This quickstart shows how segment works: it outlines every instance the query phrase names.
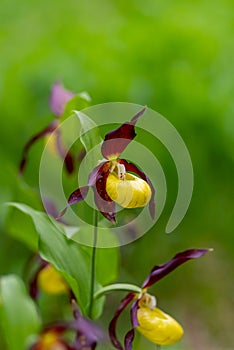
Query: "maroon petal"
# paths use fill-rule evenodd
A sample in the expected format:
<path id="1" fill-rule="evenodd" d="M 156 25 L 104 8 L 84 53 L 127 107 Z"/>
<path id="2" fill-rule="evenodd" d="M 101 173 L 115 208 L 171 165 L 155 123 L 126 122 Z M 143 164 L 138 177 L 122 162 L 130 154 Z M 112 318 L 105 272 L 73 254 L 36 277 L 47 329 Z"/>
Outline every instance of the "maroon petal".
<path id="1" fill-rule="evenodd" d="M 153 220 L 155 217 L 155 190 L 151 181 L 148 176 L 135 165 L 132 163 L 130 163 L 124 159 L 121 159 L 120 158 L 119 163 L 124 164 L 125 167 L 128 172 L 130 172 L 134 173 L 140 177 L 148 183 L 151 189 L 152 194 L 151 197 L 149 204 L 149 208 L 151 217 Z"/>
<path id="2" fill-rule="evenodd" d="M 62 84 L 58 82 L 53 85 L 50 98 L 50 107 L 52 111 L 55 115 L 59 117 L 60 116 L 63 114 L 67 102 L 73 98 L 75 94 L 64 88 Z"/>
<path id="3" fill-rule="evenodd" d="M 161 265 L 155 266 L 151 271 L 151 272 L 142 285 L 142 289 L 150 287 L 152 285 L 157 282 L 175 269 L 187 261 L 191 259 L 199 258 L 212 249 L 190 249 L 185 251 L 184 251 L 177 254 L 170 260 L 167 262 Z"/>
<path id="4" fill-rule="evenodd" d="M 101 150 L 104 157 L 108 159 L 113 158 L 118 158 L 119 156 L 124 150 L 130 142 L 134 139 L 136 135 L 134 127 L 138 119 L 142 116 L 146 109 L 146 107 L 145 107 L 139 111 L 131 120 L 130 122 L 127 122 L 123 124 L 118 128 L 106 134 Z"/>
<path id="5" fill-rule="evenodd" d="M 27 160 L 28 153 L 31 147 L 35 142 L 44 137 L 47 135 L 51 134 L 58 126 L 58 122 L 59 121 L 55 120 L 54 121 L 42 130 L 36 134 L 31 138 L 29 140 L 26 144 L 23 149 L 23 152 L 19 167 L 19 173 L 22 174 L 25 168 L 25 167 Z"/>
<path id="6" fill-rule="evenodd" d="M 66 212 L 67 208 L 73 204 L 75 204 L 81 201 L 87 196 L 89 188 L 89 186 L 86 186 L 79 188 L 74 191 L 69 197 L 67 205 L 67 207 L 60 212 L 56 219 L 57 220 L 61 218 Z"/>
<path id="7" fill-rule="evenodd" d="M 132 343 L 134 339 L 135 333 L 135 329 L 139 324 L 137 316 L 137 313 L 139 301 L 137 298 L 132 305 L 131 310 L 131 317 L 132 329 L 126 334 L 125 339 L 125 350 L 132 350 Z"/>
<path id="8" fill-rule="evenodd" d="M 105 162 L 105 163 L 98 166 L 92 171 L 89 177 L 89 181 L 88 184 L 92 186 L 94 193 L 94 197 L 95 203 L 98 209 L 105 218 L 112 222 L 116 222 L 116 208 L 115 204 L 109 196 L 106 191 L 106 181 L 109 174 L 109 171 L 111 163 L 109 162 Z"/>
<path id="9" fill-rule="evenodd" d="M 129 293 L 122 301 L 115 313 L 114 317 L 113 318 L 110 323 L 109 328 L 109 335 L 112 343 L 115 348 L 119 350 L 123 350 L 123 348 L 120 342 L 117 337 L 116 332 L 116 328 L 117 322 L 119 317 L 122 312 L 127 306 L 135 297 L 136 294 L 134 293 Z"/>

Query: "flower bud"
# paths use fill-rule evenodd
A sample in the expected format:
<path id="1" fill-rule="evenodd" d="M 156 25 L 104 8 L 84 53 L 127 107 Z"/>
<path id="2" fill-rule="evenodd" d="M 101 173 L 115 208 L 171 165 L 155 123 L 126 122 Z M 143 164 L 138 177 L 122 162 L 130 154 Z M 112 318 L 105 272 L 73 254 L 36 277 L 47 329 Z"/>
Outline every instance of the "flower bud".
<path id="1" fill-rule="evenodd" d="M 150 341 L 159 345 L 170 345 L 175 343 L 180 340 L 183 335 L 183 330 L 179 323 L 170 316 L 158 308 L 154 308 L 152 309 L 148 307 L 143 307 L 139 306 L 141 307 L 137 310 L 137 317 L 139 324 L 137 330 L 146 338 Z"/>
<path id="2" fill-rule="evenodd" d="M 125 176 L 121 175 L 120 179 L 115 173 L 110 173 L 107 178 L 106 185 L 106 191 L 109 196 L 112 200 L 120 205 L 125 208 L 134 208 L 143 207 L 147 205 L 151 197 L 151 191 L 150 187 L 147 182 L 140 178 L 136 176 L 129 173 L 125 173 Z"/>
<path id="3" fill-rule="evenodd" d="M 38 276 L 38 284 L 40 289 L 49 294 L 63 294 L 69 291 L 69 287 L 66 282 L 63 278 L 60 273 L 56 271 L 54 267 L 52 265 L 48 264 L 40 272 Z"/>

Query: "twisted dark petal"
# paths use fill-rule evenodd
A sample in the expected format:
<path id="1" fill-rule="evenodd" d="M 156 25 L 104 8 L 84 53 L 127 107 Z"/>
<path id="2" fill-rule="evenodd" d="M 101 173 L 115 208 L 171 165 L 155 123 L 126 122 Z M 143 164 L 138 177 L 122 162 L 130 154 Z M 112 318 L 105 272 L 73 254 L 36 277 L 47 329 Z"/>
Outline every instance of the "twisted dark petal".
<path id="1" fill-rule="evenodd" d="M 89 188 L 89 186 L 85 186 L 80 188 L 79 188 L 74 191 L 69 197 L 68 202 L 66 208 L 63 209 L 59 214 L 56 219 L 57 220 L 61 218 L 66 212 L 67 208 L 73 204 L 75 204 L 81 201 L 87 196 Z"/>
<path id="2" fill-rule="evenodd" d="M 185 251 L 184 251 L 177 254 L 170 260 L 167 262 L 161 265 L 155 266 L 151 271 L 149 275 L 143 283 L 142 285 L 142 289 L 150 287 L 152 285 L 157 282 L 175 269 L 179 266 L 191 259 L 194 259 L 199 258 L 212 249 L 190 249 Z"/>
<path id="3" fill-rule="evenodd" d="M 134 339 L 135 333 L 135 331 L 133 327 L 126 335 L 125 337 L 124 344 L 124 349 L 127 350 L 132 350 L 132 343 Z"/>
<path id="4" fill-rule="evenodd" d="M 149 204 L 149 208 L 151 217 L 153 220 L 155 217 L 155 190 L 151 181 L 147 175 L 142 171 L 134 164 L 129 162 L 124 159 L 120 159 L 119 162 L 119 163 L 124 164 L 125 167 L 128 172 L 130 172 L 134 173 L 140 177 L 148 183 L 151 189 L 152 194 L 151 197 Z"/>
<path id="5" fill-rule="evenodd" d="M 64 88 L 62 84 L 58 82 L 53 85 L 50 98 L 50 107 L 52 111 L 55 115 L 59 117 L 60 116 L 63 114 L 67 102 L 73 98 L 75 94 Z"/>
<path id="6" fill-rule="evenodd" d="M 117 158 L 124 150 L 130 142 L 134 139 L 136 135 L 134 127 L 138 119 L 142 116 L 146 109 L 146 107 L 145 107 L 137 113 L 131 120 L 130 122 L 127 122 L 123 124 L 118 128 L 106 134 L 105 137 L 101 150 L 104 157 L 108 159 L 108 158 L 113 157 Z"/>
<path id="7" fill-rule="evenodd" d="M 138 308 L 139 300 L 135 300 L 132 305 L 131 310 L 131 318 L 132 328 L 125 336 L 125 350 L 132 350 L 132 343 L 134 339 L 135 333 L 135 329 L 139 324 L 137 316 L 137 312 Z"/>
<path id="8" fill-rule="evenodd" d="M 116 222 L 116 209 L 115 202 L 111 200 L 109 196 L 106 191 L 106 181 L 109 174 L 110 166 L 110 162 L 105 162 L 105 163 L 98 166 L 92 171 L 89 177 L 89 185 L 93 187 L 95 203 L 98 209 L 105 218 L 112 222 Z"/>
<path id="9" fill-rule="evenodd" d="M 109 335 L 112 343 L 115 348 L 119 350 L 123 350 L 123 348 L 120 342 L 117 337 L 116 332 L 116 328 L 117 322 L 119 317 L 122 312 L 127 306 L 135 297 L 136 294 L 134 293 L 129 293 L 122 301 L 115 313 L 114 317 L 113 318 L 110 323 L 109 328 Z"/>
<path id="10" fill-rule="evenodd" d="M 59 121 L 55 120 L 42 130 L 36 134 L 31 138 L 29 140 L 26 144 L 23 149 L 23 152 L 19 167 L 19 173 L 22 174 L 25 168 L 27 160 L 28 153 L 31 147 L 35 142 L 44 137 L 52 133 L 58 126 L 58 122 Z"/>

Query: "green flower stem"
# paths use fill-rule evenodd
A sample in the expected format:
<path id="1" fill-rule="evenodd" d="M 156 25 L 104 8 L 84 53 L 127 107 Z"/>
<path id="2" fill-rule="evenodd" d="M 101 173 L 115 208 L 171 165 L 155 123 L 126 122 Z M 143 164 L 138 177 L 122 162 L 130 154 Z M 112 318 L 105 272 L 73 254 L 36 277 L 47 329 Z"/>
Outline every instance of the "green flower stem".
<path id="1" fill-rule="evenodd" d="M 142 292 L 141 288 L 137 286 L 132 284 L 118 283 L 116 284 L 111 284 L 100 289 L 95 293 L 94 298 L 95 299 L 97 299 L 102 296 L 106 294 L 118 291 L 133 292 L 139 294 Z"/>
<path id="2" fill-rule="evenodd" d="M 97 210 L 94 209 L 94 221 L 93 219 L 94 228 L 93 245 L 91 261 L 91 271 L 90 290 L 90 295 L 89 310 L 88 314 L 91 319 L 92 316 L 92 312 L 94 297 L 94 287 L 95 283 L 96 267 L 96 255 L 98 230 L 98 214 Z"/>
<path id="3" fill-rule="evenodd" d="M 161 345 L 156 344 L 156 350 L 160 350 L 161 349 Z"/>

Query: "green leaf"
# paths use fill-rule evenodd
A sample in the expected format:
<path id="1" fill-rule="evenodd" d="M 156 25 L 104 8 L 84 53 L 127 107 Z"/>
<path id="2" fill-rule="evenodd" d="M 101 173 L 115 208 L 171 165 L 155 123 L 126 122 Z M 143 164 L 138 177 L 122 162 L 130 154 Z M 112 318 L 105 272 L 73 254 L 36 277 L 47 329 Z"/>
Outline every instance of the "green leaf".
<path id="1" fill-rule="evenodd" d="M 38 234 L 31 220 L 21 212 L 12 207 L 7 214 L 6 223 L 7 234 L 8 233 L 15 238 L 21 242 L 25 244 L 34 251 L 38 251 Z M 22 201 L 38 209 L 42 209 L 41 201 L 39 196 L 37 192 L 28 186 L 18 178 L 16 178 L 15 186 L 16 184 L 14 199 Z"/>
<path id="2" fill-rule="evenodd" d="M 105 285 L 112 282 L 117 278 L 119 270 L 119 265 L 120 255 L 116 237 L 113 236 L 113 234 L 109 228 L 104 228 L 100 227 L 98 230 L 98 243 L 101 247 L 105 247 L 105 244 L 110 245 L 117 245 L 113 248 L 97 248 L 96 255 L 96 276 L 97 280 L 101 285 Z M 88 246 L 83 247 L 88 253 L 91 257 L 92 248 L 91 247 L 93 239 L 93 228 L 91 225 L 87 226 L 80 226 L 79 228 L 75 227 L 63 226 L 61 228 L 66 236 L 77 242 L 85 242 Z"/>
<path id="3" fill-rule="evenodd" d="M 36 306 L 33 301 L 28 295 L 23 281 L 17 275 L 8 275 L 0 278 L 0 321 L 4 336 L 8 347 L 7 350 L 25 350 L 27 346 L 28 338 L 30 335 L 38 333 L 41 323 Z"/>
<path id="4" fill-rule="evenodd" d="M 80 308 L 83 314 L 87 315 L 89 303 L 90 275 L 90 255 L 86 248 L 67 238 L 63 233 L 61 225 L 51 218 L 49 218 L 46 214 L 35 210 L 24 204 L 18 203 L 10 203 L 10 204 L 31 217 L 36 229 L 40 236 L 39 243 L 39 251 L 42 258 L 54 265 L 57 270 L 60 271 L 71 287 L 77 299 Z M 96 312 L 94 312 L 93 317 L 96 318 L 100 315 L 102 308 L 103 300 L 100 300 L 100 304 L 96 306 Z M 96 291 L 102 287 L 96 282 Z"/>
<path id="5" fill-rule="evenodd" d="M 103 157 L 101 153 L 101 148 L 100 146 L 103 141 L 100 135 L 98 126 L 97 126 L 93 120 L 83 113 L 75 110 L 74 112 L 75 114 L 78 118 L 80 122 L 81 126 L 80 137 L 81 141 L 84 146 L 87 153 L 86 158 L 86 162 L 88 162 L 88 167 L 92 168 L 97 165 L 98 160 L 102 159 Z"/>

